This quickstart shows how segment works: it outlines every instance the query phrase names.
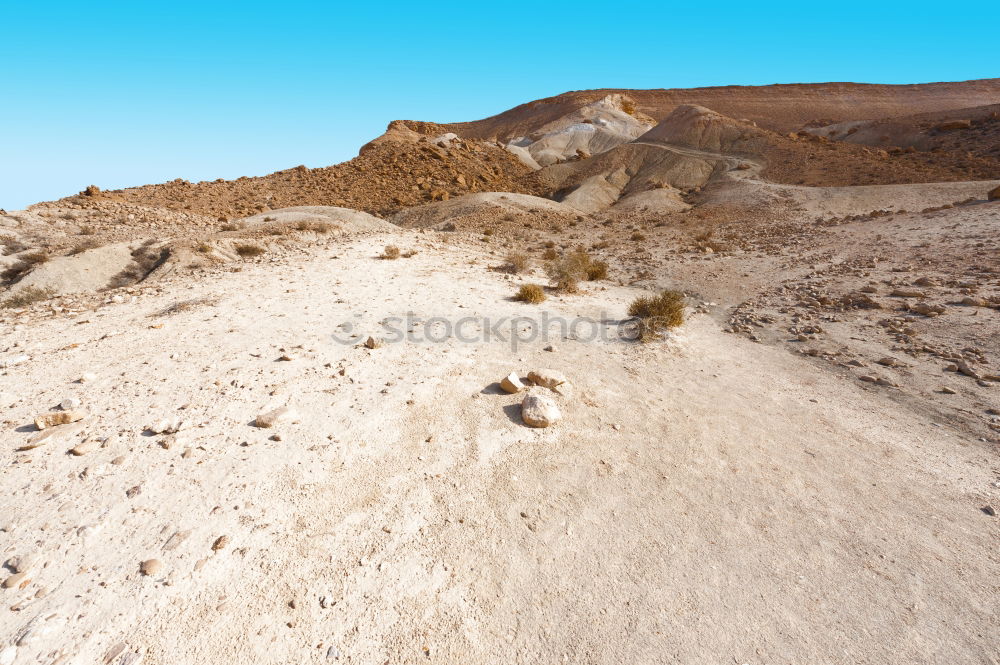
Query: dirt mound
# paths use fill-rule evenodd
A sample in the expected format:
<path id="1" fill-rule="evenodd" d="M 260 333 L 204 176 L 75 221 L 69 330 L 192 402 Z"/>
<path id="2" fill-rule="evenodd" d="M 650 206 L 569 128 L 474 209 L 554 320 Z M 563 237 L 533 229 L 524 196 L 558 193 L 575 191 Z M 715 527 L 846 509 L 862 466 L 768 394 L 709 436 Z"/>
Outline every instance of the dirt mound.
<path id="1" fill-rule="evenodd" d="M 321 229 L 325 232 L 336 231 L 344 233 L 367 232 L 390 232 L 396 230 L 396 226 L 378 217 L 359 211 L 347 208 L 326 206 L 300 206 L 269 211 L 241 219 L 239 223 L 250 229 L 261 226 L 282 225 L 290 225 L 308 230 L 315 224 L 330 225 Z"/>
<path id="2" fill-rule="evenodd" d="M 435 143 L 430 135 L 411 141 L 407 138 L 396 140 L 398 136 L 406 134 L 402 128 L 369 144 L 359 156 L 347 162 L 330 167 L 311 169 L 301 166 L 264 176 L 194 183 L 179 179 L 166 183 L 105 192 L 93 196 L 79 195 L 59 202 L 91 207 L 108 200 L 189 212 L 230 219 L 293 206 L 332 206 L 356 209 L 380 216 L 388 215 L 402 208 L 471 192 L 494 191 L 534 192 L 528 176 L 532 170 L 502 147 L 484 141 L 455 139 Z"/>
<path id="3" fill-rule="evenodd" d="M 845 142 L 884 148 L 888 150 L 909 149 L 942 153 L 966 152 L 978 157 L 996 160 L 1000 159 L 1000 103 L 984 106 L 933 113 L 928 113 L 869 121 L 850 121 L 809 129 L 811 134 Z"/>
<path id="4" fill-rule="evenodd" d="M 509 145 L 516 148 L 524 148 L 538 165 L 545 166 L 572 159 L 583 158 L 606 151 L 618 145 L 631 141 L 645 132 L 654 124 L 653 119 L 636 111 L 634 101 L 626 95 L 610 94 L 595 102 L 554 120 L 528 135 L 514 138 Z"/>
<path id="5" fill-rule="evenodd" d="M 748 153 L 753 151 L 750 141 L 754 139 L 760 140 L 768 134 L 750 122 L 736 120 L 701 106 L 685 104 L 677 107 L 667 118 L 636 139 L 636 143 L 663 143 L 671 145 L 691 148 L 697 150 L 731 154 Z"/>
<path id="6" fill-rule="evenodd" d="M 508 226 L 512 228 L 536 227 L 549 228 L 554 222 L 568 221 L 577 217 L 579 211 L 567 205 L 539 197 L 513 193 L 477 193 L 442 202 L 437 202 L 403 210 L 392 217 L 392 222 L 407 228 L 447 228 L 453 230 L 502 230 Z"/>

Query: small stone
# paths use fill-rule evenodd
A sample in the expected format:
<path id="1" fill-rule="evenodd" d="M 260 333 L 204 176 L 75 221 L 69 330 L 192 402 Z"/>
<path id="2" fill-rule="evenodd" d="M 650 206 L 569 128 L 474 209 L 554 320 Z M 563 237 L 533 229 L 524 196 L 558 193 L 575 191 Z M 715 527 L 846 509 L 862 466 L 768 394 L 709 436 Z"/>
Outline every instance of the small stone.
<path id="1" fill-rule="evenodd" d="M 327 648 L 326 657 L 329 660 L 336 660 L 340 658 L 340 654 L 339 649 L 335 646 L 331 646 Z"/>
<path id="2" fill-rule="evenodd" d="M 943 386 L 940 388 L 940 392 L 944 394 L 952 395 L 957 394 L 957 391 L 947 386 Z"/>
<path id="3" fill-rule="evenodd" d="M 77 380 L 78 383 L 86 383 L 94 381 L 97 377 L 95 373 L 89 372 L 84 372 Z"/>
<path id="4" fill-rule="evenodd" d="M 157 559 L 150 559 L 142 562 L 140 565 L 140 572 L 145 576 L 152 576 L 157 574 L 162 568 L 162 562 Z"/>
<path id="5" fill-rule="evenodd" d="M 365 342 L 364 341 L 364 346 L 370 349 L 375 349 L 380 348 L 383 344 L 382 340 L 373 336 L 369 336 Z"/>
<path id="6" fill-rule="evenodd" d="M 53 412 L 41 415 L 35 418 L 34 423 L 39 430 L 43 430 L 47 428 L 76 422 L 81 420 L 87 416 L 86 410 L 78 409 L 71 409 L 65 411 Z"/>
<path id="7" fill-rule="evenodd" d="M 883 357 L 877 361 L 878 364 L 889 367 L 895 367 L 899 365 L 899 361 L 897 359 L 890 357 Z"/>
<path id="8" fill-rule="evenodd" d="M 161 419 L 146 427 L 146 430 L 154 434 L 169 434 L 174 433 L 180 430 L 184 427 L 185 423 L 179 419 Z"/>
<path id="9" fill-rule="evenodd" d="M 184 531 L 178 531 L 171 535 L 164 545 L 163 547 L 164 551 L 170 551 L 175 549 L 191 535 L 192 531 L 190 530 L 186 530 Z"/>
<path id="10" fill-rule="evenodd" d="M 568 379 L 561 373 L 557 371 L 549 369 L 541 369 L 529 372 L 528 379 L 536 385 L 554 390 L 560 386 L 568 383 Z"/>
<path id="11" fill-rule="evenodd" d="M 500 381 L 500 386 L 505 392 L 513 394 L 519 392 L 524 389 L 524 385 L 521 381 L 516 372 L 512 372 Z"/>
<path id="12" fill-rule="evenodd" d="M 50 427 L 32 436 L 25 445 L 18 448 L 18 451 L 27 451 L 49 443 L 54 443 L 63 442 L 80 432 L 83 428 L 82 423 L 70 423 L 72 424 L 61 425 Z"/>
<path id="13" fill-rule="evenodd" d="M 981 508 L 982 512 L 989 516 L 996 516 L 996 512 L 994 508 L 990 505 L 986 505 Z"/>
<path id="14" fill-rule="evenodd" d="M 543 348 L 543 350 L 549 352 L 556 352 L 557 348 L 553 345 L 549 345 Z"/>
<path id="15" fill-rule="evenodd" d="M 561 413 L 555 402 L 547 396 L 530 393 L 522 399 L 521 410 L 522 418 L 526 424 L 532 427 L 541 428 L 549 427 L 561 419 Z"/>
<path id="16" fill-rule="evenodd" d="M 101 440 L 94 438 L 89 438 L 84 441 L 70 450 L 70 453 L 76 456 L 82 456 L 90 453 L 100 448 L 101 444 Z"/>
<path id="17" fill-rule="evenodd" d="M 283 406 L 268 412 L 257 415 L 255 422 L 256 426 L 262 428 L 269 428 L 279 423 L 293 420 L 297 417 L 297 413 L 291 408 L 287 406 Z"/>
<path id="18" fill-rule="evenodd" d="M 293 354 L 285 353 L 278 358 L 279 361 L 290 362 L 295 360 L 297 358 Z"/>
<path id="19" fill-rule="evenodd" d="M 39 558 L 36 554 L 25 554 L 27 555 L 15 556 L 10 558 L 5 562 L 5 566 L 16 573 L 25 573 L 27 572 L 37 565 Z"/>
<path id="20" fill-rule="evenodd" d="M 126 459 L 125 455 L 121 455 L 116 457 L 110 462 L 114 465 L 121 465 L 125 463 Z"/>
<path id="21" fill-rule="evenodd" d="M 212 546 L 212 551 L 217 551 L 221 550 L 227 546 L 230 540 L 228 536 L 224 535 L 217 538 L 214 542 Z"/>
<path id="22" fill-rule="evenodd" d="M 5 588 L 13 588 L 18 587 L 23 588 L 22 583 L 28 581 L 26 572 L 22 572 L 20 573 L 16 573 L 6 578 L 2 585 Z"/>
<path id="23" fill-rule="evenodd" d="M 77 398 L 65 398 L 60 404 L 60 408 L 64 410 L 70 410 L 78 408 L 81 404 L 81 400 Z"/>

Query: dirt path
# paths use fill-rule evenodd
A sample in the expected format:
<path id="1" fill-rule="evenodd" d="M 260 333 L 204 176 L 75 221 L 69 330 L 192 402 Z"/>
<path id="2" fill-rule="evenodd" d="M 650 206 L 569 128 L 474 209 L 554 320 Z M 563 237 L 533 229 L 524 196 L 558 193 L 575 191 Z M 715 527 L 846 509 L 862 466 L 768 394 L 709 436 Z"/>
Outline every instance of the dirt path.
<path id="1" fill-rule="evenodd" d="M 903 418 L 893 404 L 781 351 L 721 333 L 713 319 L 697 314 L 670 343 L 650 346 L 553 338 L 513 350 L 509 341 L 388 344 L 373 352 L 330 339 L 343 321 L 368 335 L 387 317 L 413 314 L 417 336 L 432 317 L 476 321 L 541 312 L 508 299 L 520 280 L 489 272 L 475 248 L 440 244 L 432 234 L 391 239 L 421 253 L 399 262 L 373 259 L 389 238 L 375 236 L 321 249 L 312 257 L 253 264 L 197 282 L 166 282 L 161 294 L 0 334 L 0 347 L 32 358 L 0 375 L 0 394 L 5 396 L 2 557 L 38 555 L 24 588 L 3 589 L 2 645 L 21 641 L 12 662 L 97 663 L 120 645 L 151 663 L 369 663 L 870 662 L 997 662 L 997 521 L 979 511 L 985 501 L 997 502 L 997 460 L 986 449 L 928 421 Z M 558 398 L 565 420 L 549 430 L 528 430 L 519 419 L 518 397 L 500 394 L 492 384 L 508 372 L 552 366 L 571 378 L 572 395 Z M 91 413 L 78 436 L 22 453 L 32 417 L 75 395 Z M 585 295 L 546 302 L 552 315 L 621 318 L 635 289 L 591 286 Z M 300 421 L 266 430 L 249 426 L 256 413 L 284 404 L 296 407 Z M 167 449 L 142 430 L 160 418 L 188 421 Z M 104 447 L 77 458 L 65 451 L 85 437 L 110 437 Z M 156 558 L 163 567 L 150 577 L 139 574 L 139 562 Z M 97 375 L 85 384 L 72 383 L 87 371 Z"/>

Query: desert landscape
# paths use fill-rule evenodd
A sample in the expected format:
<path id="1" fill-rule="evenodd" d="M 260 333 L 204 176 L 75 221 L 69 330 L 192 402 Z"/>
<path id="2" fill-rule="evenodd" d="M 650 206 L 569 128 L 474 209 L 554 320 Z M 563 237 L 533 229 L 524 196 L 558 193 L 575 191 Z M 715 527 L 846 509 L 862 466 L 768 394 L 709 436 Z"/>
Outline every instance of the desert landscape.
<path id="1" fill-rule="evenodd" d="M 1000 664 L 1000 79 L 912 85 L 826 84 L 568 92 L 466 123 L 396 120 L 345 163 L 228 180 L 174 181 L 116 190 L 82 183 L 80 194 L 0 213 L 0 402 L 3 406 L 0 530 L 0 665 L 232 663 L 886 663 Z"/>

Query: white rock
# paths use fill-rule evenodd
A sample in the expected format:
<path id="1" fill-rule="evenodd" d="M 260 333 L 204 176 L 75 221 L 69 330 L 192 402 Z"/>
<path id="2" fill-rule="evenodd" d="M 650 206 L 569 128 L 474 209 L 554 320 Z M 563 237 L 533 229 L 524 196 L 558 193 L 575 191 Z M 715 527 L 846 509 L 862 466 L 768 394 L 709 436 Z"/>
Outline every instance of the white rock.
<path id="1" fill-rule="evenodd" d="M 101 441 L 95 438 L 89 438 L 87 439 L 70 450 L 71 454 L 78 456 L 82 456 L 90 453 L 101 447 Z"/>
<path id="2" fill-rule="evenodd" d="M 516 372 L 512 372 L 500 381 L 500 386 L 506 393 L 517 393 L 524 389 L 524 385 L 520 380 Z"/>
<path id="3" fill-rule="evenodd" d="M 13 356 L 4 360 L 0 361 L 0 369 L 4 369 L 15 366 L 22 363 L 26 362 L 31 359 L 29 355 L 19 355 Z"/>
<path id="4" fill-rule="evenodd" d="M 557 371 L 549 369 L 540 369 L 529 372 L 528 379 L 536 385 L 554 390 L 560 386 L 568 383 L 568 379 L 561 373 Z"/>
<path id="5" fill-rule="evenodd" d="M 60 404 L 60 408 L 64 410 L 71 410 L 77 408 L 81 405 L 81 400 L 72 397 L 64 399 Z"/>
<path id="6" fill-rule="evenodd" d="M 89 372 L 84 372 L 77 381 L 79 383 L 85 383 L 94 381 L 97 377 L 95 373 Z"/>
<path id="7" fill-rule="evenodd" d="M 269 428 L 279 423 L 292 420 L 297 417 L 297 413 L 291 408 L 287 406 L 283 406 L 268 412 L 257 415 L 255 422 L 257 427 L 265 428 Z"/>
<path id="8" fill-rule="evenodd" d="M 555 402 L 549 397 L 529 392 L 522 401 L 521 408 L 522 418 L 527 425 L 538 428 L 550 427 L 561 419 L 561 413 Z"/>
<path id="9" fill-rule="evenodd" d="M 49 427 L 77 422 L 85 418 L 88 414 L 83 409 L 72 409 L 70 410 L 48 413 L 36 417 L 34 423 L 39 430 L 43 430 Z"/>
<path id="10" fill-rule="evenodd" d="M 148 426 L 146 429 L 155 434 L 174 433 L 180 430 L 185 426 L 185 422 L 175 418 L 176 419 L 161 419 Z"/>

